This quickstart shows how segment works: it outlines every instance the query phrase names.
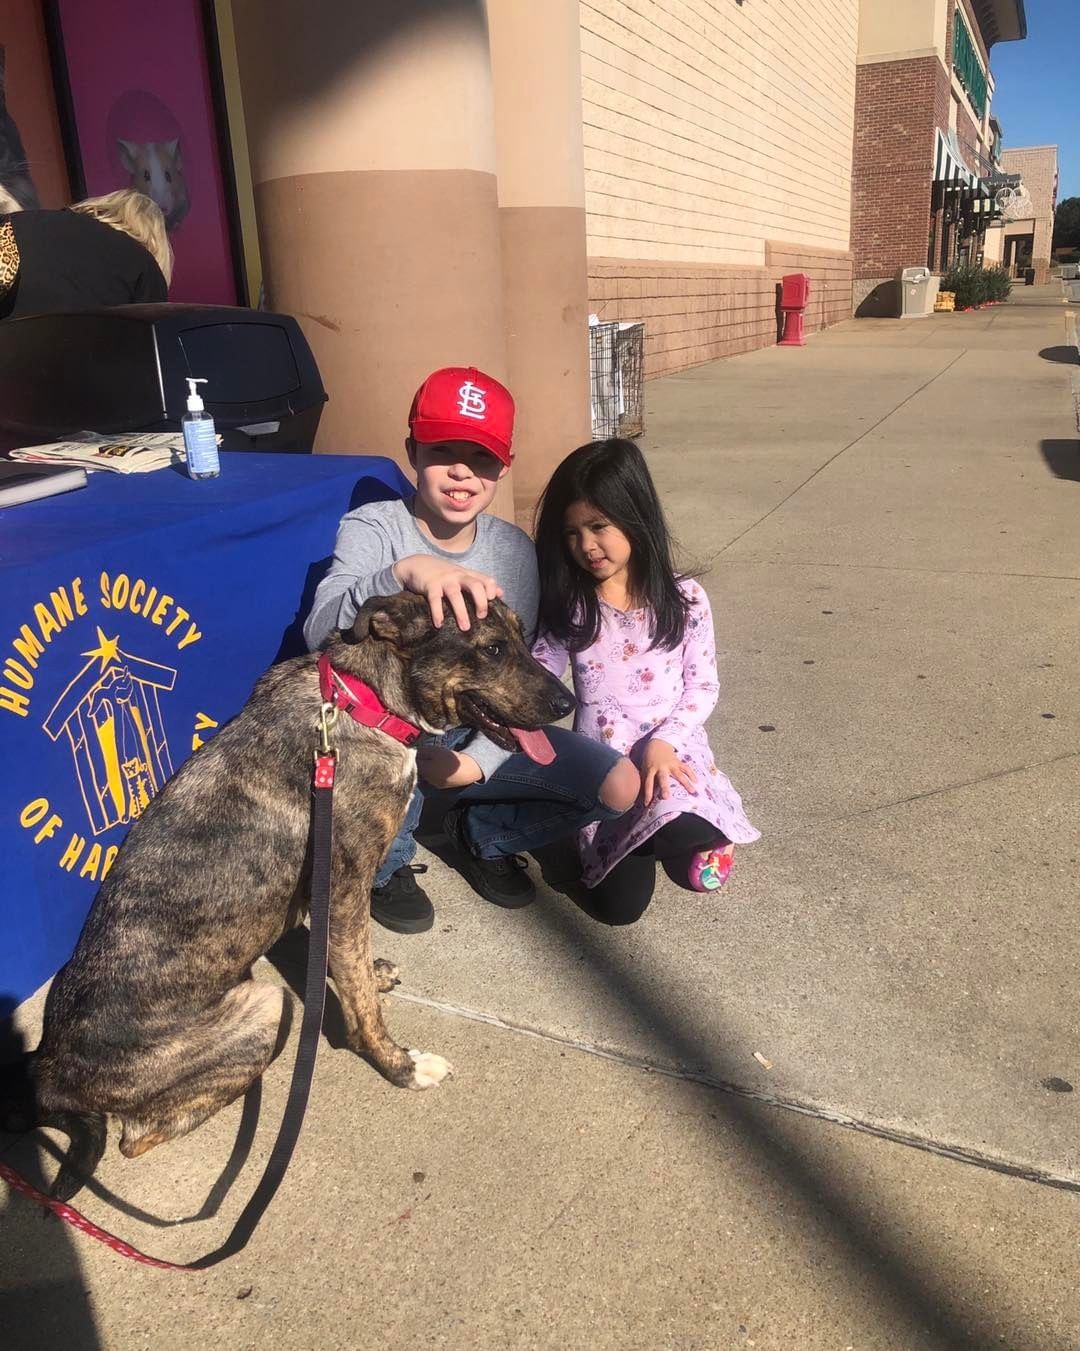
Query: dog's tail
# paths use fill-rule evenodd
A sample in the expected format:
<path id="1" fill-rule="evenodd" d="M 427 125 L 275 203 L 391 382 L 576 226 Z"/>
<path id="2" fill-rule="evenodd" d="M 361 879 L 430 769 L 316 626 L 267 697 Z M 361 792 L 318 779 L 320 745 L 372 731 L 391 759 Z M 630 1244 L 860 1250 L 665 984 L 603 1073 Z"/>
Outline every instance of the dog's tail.
<path id="1" fill-rule="evenodd" d="M 69 1147 L 49 1193 L 58 1200 L 68 1201 L 78 1192 L 97 1168 L 107 1144 L 107 1120 L 102 1114 L 76 1112 L 53 1108 L 41 1101 L 33 1073 L 34 1053 L 25 1052 L 19 1059 L 0 1068 L 0 1129 L 16 1133 L 24 1133 L 39 1127 L 55 1128 L 68 1136 Z"/>

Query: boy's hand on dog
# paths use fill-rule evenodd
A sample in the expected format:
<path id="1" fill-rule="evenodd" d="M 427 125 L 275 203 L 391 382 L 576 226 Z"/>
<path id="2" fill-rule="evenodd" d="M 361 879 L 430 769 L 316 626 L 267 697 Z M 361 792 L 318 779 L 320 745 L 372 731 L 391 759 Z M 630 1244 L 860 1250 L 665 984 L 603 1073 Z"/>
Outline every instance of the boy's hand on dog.
<path id="1" fill-rule="evenodd" d="M 393 573 L 403 588 L 426 595 L 435 627 L 441 627 L 444 616 L 444 601 L 449 604 L 459 628 L 465 632 L 471 627 L 465 600 L 466 593 L 472 596 L 478 620 L 486 617 L 489 600 L 503 596 L 503 589 L 493 577 L 449 563 L 442 559 L 427 555 L 413 555 L 397 561 L 393 566 Z"/>
<path id="2" fill-rule="evenodd" d="M 670 796 L 670 779 L 674 780 L 691 793 L 695 793 L 697 778 L 692 766 L 680 759 L 674 747 L 662 740 L 654 738 L 648 741 L 644 750 L 641 767 L 642 787 L 642 799 L 645 806 L 650 805 L 656 795 L 665 800 Z"/>
<path id="3" fill-rule="evenodd" d="M 461 788 L 480 781 L 483 775 L 478 763 L 466 754 L 462 754 L 441 746 L 420 746 L 417 751 L 417 770 L 419 777 L 435 788 L 444 789 Z"/>

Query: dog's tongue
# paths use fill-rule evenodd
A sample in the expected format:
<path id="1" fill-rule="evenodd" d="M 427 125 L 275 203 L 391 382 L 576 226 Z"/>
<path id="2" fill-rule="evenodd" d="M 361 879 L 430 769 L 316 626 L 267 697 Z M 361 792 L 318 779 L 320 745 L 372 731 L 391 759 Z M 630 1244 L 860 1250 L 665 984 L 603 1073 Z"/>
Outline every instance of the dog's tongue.
<path id="1" fill-rule="evenodd" d="M 535 762 L 542 765 L 547 765 L 553 762 L 555 758 L 555 751 L 545 733 L 541 730 L 532 731 L 511 727 L 510 731 L 516 739 L 521 750 Z"/>

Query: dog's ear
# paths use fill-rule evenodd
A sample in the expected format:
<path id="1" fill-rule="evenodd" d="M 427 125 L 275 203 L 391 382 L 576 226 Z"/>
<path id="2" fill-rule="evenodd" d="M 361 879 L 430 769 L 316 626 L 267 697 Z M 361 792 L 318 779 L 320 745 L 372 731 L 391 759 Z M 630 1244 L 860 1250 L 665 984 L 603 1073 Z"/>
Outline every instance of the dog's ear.
<path id="1" fill-rule="evenodd" d="M 434 627 L 427 598 L 412 592 L 403 591 L 391 597 L 370 597 L 358 612 L 347 641 L 358 642 L 370 637 L 400 647 L 412 646 L 430 634 Z"/>

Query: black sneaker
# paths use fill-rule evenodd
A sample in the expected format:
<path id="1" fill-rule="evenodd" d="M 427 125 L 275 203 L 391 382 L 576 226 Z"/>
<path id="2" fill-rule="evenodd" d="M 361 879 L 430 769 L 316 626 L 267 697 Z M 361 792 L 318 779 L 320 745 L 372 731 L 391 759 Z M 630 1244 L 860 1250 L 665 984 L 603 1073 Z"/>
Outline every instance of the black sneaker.
<path id="1" fill-rule="evenodd" d="M 509 855 L 494 859 L 485 859 L 477 857 L 467 843 L 463 831 L 464 808 L 455 808 L 444 817 L 443 829 L 457 856 L 455 862 L 458 869 L 480 895 L 492 903 L 503 908 L 521 908 L 531 903 L 536 897 L 535 887 L 528 875 L 526 860 L 519 855 Z"/>
<path id="2" fill-rule="evenodd" d="M 397 933 L 407 934 L 424 932 L 432 928 L 434 921 L 434 908 L 428 897 L 416 881 L 416 875 L 427 872 L 426 864 L 410 864 L 397 869 L 384 885 L 372 888 L 370 909 L 372 918 L 383 927 Z"/>

